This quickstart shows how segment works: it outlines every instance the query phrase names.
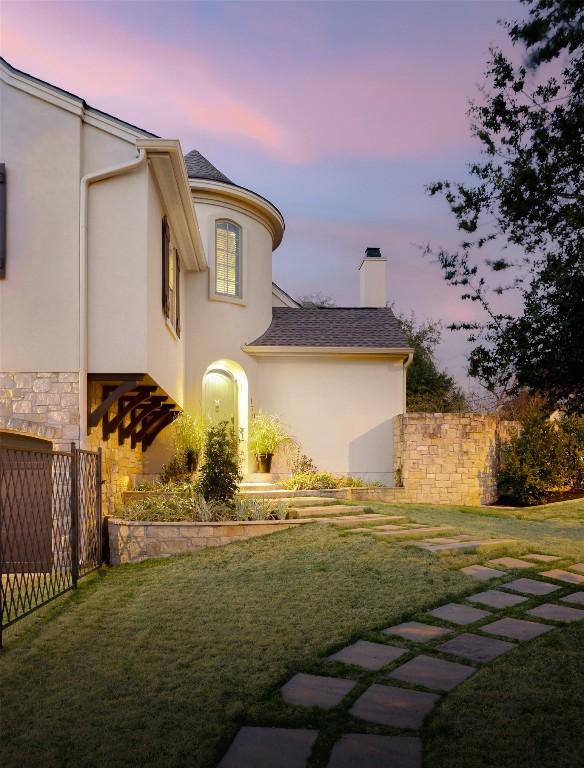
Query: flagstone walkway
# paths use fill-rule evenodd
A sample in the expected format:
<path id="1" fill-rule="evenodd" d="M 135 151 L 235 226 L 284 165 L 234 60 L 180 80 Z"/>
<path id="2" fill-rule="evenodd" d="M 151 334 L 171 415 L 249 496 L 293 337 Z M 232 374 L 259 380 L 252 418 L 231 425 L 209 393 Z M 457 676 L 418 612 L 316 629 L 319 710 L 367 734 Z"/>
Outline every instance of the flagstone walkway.
<path id="1" fill-rule="evenodd" d="M 331 746 L 326 768 L 422 768 L 422 745 L 419 733 L 425 719 L 448 693 L 498 657 L 569 622 L 584 620 L 584 591 L 574 591 L 576 586 L 584 583 L 584 562 L 537 573 L 542 564 L 562 559 L 548 554 L 533 553 L 517 558 L 499 558 L 484 565 L 465 566 L 461 571 L 479 582 L 498 580 L 497 586 L 430 610 L 418 621 L 407 621 L 379 632 L 379 642 L 360 640 L 339 650 L 322 661 L 324 675 L 296 674 L 279 690 L 283 701 L 295 707 L 316 708 L 325 712 L 344 711 L 352 724 L 350 728 L 358 730 L 361 723 L 384 729 L 386 733 L 345 733 Z M 218 768 L 305 768 L 320 733 L 317 729 L 242 727 L 220 763 Z M 530 577 L 511 578 L 501 567 L 511 570 L 532 569 Z M 496 616 L 501 610 L 514 615 Z"/>

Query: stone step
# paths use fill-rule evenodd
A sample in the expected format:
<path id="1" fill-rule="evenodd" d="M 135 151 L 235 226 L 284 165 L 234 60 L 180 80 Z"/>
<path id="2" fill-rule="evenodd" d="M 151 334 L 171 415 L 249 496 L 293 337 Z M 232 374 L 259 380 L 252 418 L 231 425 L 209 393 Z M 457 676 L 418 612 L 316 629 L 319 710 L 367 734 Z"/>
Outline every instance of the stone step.
<path id="1" fill-rule="evenodd" d="M 335 504 L 321 505 L 319 504 L 314 506 L 293 506 L 289 508 L 289 517 L 296 517 L 300 518 L 309 517 L 337 516 L 344 513 L 356 515 L 365 511 L 365 505 L 341 505 Z"/>
<path id="2" fill-rule="evenodd" d="M 338 527 L 347 527 L 351 528 L 360 524 L 380 522 L 387 522 L 395 520 L 403 519 L 403 516 L 389 516 L 385 517 L 381 515 L 369 514 L 363 514 L 359 515 L 348 515 L 344 517 L 340 517 L 331 519 L 325 518 L 321 518 L 320 522 L 333 524 Z M 362 530 L 369 532 L 371 528 L 363 528 Z"/>
<path id="3" fill-rule="evenodd" d="M 331 498 L 318 497 L 314 496 L 310 497 L 297 497 L 297 498 L 286 496 L 277 500 L 288 504 L 291 507 L 297 509 L 305 507 L 325 507 L 333 505 L 338 505 L 335 499 Z"/>
<path id="4" fill-rule="evenodd" d="M 242 482 L 239 487 L 241 493 L 245 494 L 249 492 L 269 492 L 273 491 L 278 490 L 277 486 L 273 483 L 269 482 Z"/>

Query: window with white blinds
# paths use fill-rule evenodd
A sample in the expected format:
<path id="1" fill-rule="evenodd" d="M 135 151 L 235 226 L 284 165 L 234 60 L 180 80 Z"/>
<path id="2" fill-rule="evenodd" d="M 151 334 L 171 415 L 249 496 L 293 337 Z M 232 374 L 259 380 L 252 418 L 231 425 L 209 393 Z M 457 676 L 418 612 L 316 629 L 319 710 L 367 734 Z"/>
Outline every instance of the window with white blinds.
<path id="1" fill-rule="evenodd" d="M 216 221 L 216 251 L 215 274 L 215 290 L 217 294 L 234 297 L 241 298 L 241 228 L 232 222 L 226 221 Z"/>

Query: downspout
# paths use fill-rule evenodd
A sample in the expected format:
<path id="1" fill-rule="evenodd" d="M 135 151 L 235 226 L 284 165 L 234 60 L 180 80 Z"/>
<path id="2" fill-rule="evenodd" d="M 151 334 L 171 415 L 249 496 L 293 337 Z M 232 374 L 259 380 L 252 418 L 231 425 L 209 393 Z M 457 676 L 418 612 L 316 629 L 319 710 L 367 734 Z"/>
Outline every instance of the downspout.
<path id="1" fill-rule="evenodd" d="M 403 411 L 405 415 L 407 408 L 407 374 L 407 370 L 413 362 L 414 351 L 409 352 L 407 357 L 404 361 L 404 366 L 403 389 Z"/>
<path id="2" fill-rule="evenodd" d="M 139 149 L 137 158 L 131 161 L 88 174 L 82 177 L 80 184 L 80 213 L 79 236 L 79 379 L 80 447 L 84 448 L 87 444 L 87 429 L 88 389 L 87 385 L 88 365 L 88 321 L 87 306 L 88 300 L 87 279 L 88 235 L 87 230 L 89 187 L 93 183 L 128 173 L 145 165 L 147 157 L 144 149 Z"/>

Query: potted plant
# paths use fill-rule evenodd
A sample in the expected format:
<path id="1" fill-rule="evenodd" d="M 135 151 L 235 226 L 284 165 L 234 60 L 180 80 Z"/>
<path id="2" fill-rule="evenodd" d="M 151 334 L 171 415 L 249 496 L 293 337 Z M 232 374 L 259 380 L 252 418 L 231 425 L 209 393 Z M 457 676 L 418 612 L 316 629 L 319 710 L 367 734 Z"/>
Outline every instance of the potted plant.
<path id="1" fill-rule="evenodd" d="M 270 473 L 271 469 L 272 458 L 278 447 L 290 439 L 279 417 L 265 413 L 260 410 L 252 419 L 249 429 L 249 447 L 256 459 L 258 473 Z"/>

